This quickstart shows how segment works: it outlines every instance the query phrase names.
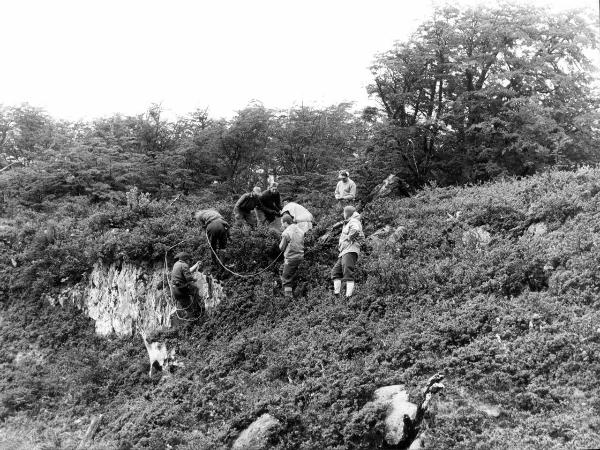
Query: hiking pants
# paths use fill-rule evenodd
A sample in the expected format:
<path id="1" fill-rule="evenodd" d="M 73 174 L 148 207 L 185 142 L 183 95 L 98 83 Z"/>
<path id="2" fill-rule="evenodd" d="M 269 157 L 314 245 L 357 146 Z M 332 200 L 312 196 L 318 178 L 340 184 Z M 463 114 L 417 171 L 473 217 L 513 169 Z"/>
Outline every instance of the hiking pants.
<path id="1" fill-rule="evenodd" d="M 210 244 L 216 253 L 220 249 L 225 249 L 227 244 L 228 236 L 228 229 L 221 220 L 214 220 L 210 222 L 206 228 L 206 231 Z M 214 265 L 217 266 L 218 262 L 214 253 L 210 251 L 212 260 Z"/>
<path id="2" fill-rule="evenodd" d="M 291 260 L 285 259 L 282 271 L 281 280 L 283 288 L 288 287 L 294 287 L 295 281 L 297 277 L 297 272 L 299 267 L 303 260 L 304 259 L 293 259 Z"/>
<path id="3" fill-rule="evenodd" d="M 349 252 L 338 258 L 338 259 L 331 272 L 332 279 L 342 279 L 342 281 L 354 281 L 355 270 L 356 264 L 358 258 L 358 254 L 354 252 Z"/>
<path id="4" fill-rule="evenodd" d="M 173 297 L 176 301 L 179 308 L 187 311 L 191 311 L 195 309 L 195 297 L 196 291 L 195 286 L 178 286 L 172 285 L 172 291 Z"/>

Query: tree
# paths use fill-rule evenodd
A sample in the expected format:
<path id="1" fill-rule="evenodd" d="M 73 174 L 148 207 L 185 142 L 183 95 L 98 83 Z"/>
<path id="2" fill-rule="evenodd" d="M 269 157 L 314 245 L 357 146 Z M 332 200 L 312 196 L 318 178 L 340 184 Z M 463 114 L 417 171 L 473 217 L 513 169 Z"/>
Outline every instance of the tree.
<path id="1" fill-rule="evenodd" d="M 282 172 L 287 174 L 302 175 L 307 172 L 327 171 L 328 167 L 335 166 L 342 157 L 345 151 L 350 150 L 350 146 L 354 138 L 354 117 L 349 111 L 350 106 L 347 102 L 321 109 L 302 106 L 290 109 L 288 113 L 277 115 L 277 126 L 274 133 L 274 140 L 272 144 L 275 151 L 275 156 Z"/>
<path id="2" fill-rule="evenodd" d="M 546 10 L 506 3 L 494 8 L 486 7 L 460 10 L 448 6 L 436 9 L 432 18 L 423 24 L 407 42 L 399 43 L 391 50 L 378 56 L 371 70 L 375 79 L 367 91 L 379 100 L 386 119 L 378 128 L 376 141 L 383 157 L 394 160 L 399 172 L 404 171 L 417 186 L 432 178 L 448 182 L 461 182 L 486 178 L 501 173 L 522 173 L 549 165 L 580 160 L 582 155 L 591 156 L 587 150 L 597 137 L 581 118 L 597 117 L 598 98 L 590 88 L 590 63 L 585 55 L 585 49 L 594 47 L 594 28 L 576 11 L 555 15 Z"/>
<path id="3" fill-rule="evenodd" d="M 221 122 L 217 125 L 220 129 L 217 144 L 217 157 L 224 166 L 227 179 L 235 183 L 247 184 L 254 178 L 258 177 L 259 172 L 264 172 L 262 165 L 266 157 L 266 151 L 270 136 L 272 121 L 272 112 L 259 103 L 253 103 L 237 113 L 235 117 L 229 122 Z"/>

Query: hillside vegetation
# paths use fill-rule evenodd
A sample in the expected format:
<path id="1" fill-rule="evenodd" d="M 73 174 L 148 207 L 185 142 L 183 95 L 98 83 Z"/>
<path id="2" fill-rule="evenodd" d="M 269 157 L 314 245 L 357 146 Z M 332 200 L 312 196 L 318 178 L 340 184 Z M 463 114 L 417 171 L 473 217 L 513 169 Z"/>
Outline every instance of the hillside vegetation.
<path id="1" fill-rule="evenodd" d="M 98 257 L 106 261 L 128 260 L 147 265 L 161 261 L 167 248 L 185 238 L 180 248 L 208 262 L 205 240 L 189 214 L 196 208 L 215 204 L 228 216 L 232 204 L 210 196 L 184 198 L 172 204 L 131 190 L 125 199 L 97 205 L 83 196 L 58 199 L 34 211 L 14 200 L 6 206 L 0 229 L 2 302 L 0 312 L 0 448 L 73 448 L 79 443 L 92 416 L 104 414 L 92 448 L 227 448 L 241 431 L 263 412 L 269 412 L 283 424 L 272 437 L 273 448 L 382 448 L 382 413 L 357 414 L 379 386 L 404 382 L 415 399 L 421 383 L 437 371 L 446 374 L 446 389 L 428 416 L 428 448 L 590 448 L 600 446 L 600 393 L 596 381 L 600 373 L 599 289 L 600 197 L 599 169 L 583 168 L 575 172 L 551 172 L 520 180 L 508 179 L 484 185 L 450 188 L 428 187 L 405 199 L 380 199 L 366 205 L 362 212 L 367 236 L 389 224 L 396 235 L 372 241 L 360 262 L 356 296 L 349 301 L 333 300 L 328 273 L 336 257 L 333 242 L 319 244 L 316 238 L 337 220 L 324 177 L 307 176 L 302 184 L 322 191 L 302 191 L 297 199 L 313 209 L 319 224 L 307 241 L 307 254 L 301 273 L 302 295 L 288 302 L 277 285 L 279 265 L 254 279 L 227 278 L 224 283 L 229 299 L 211 317 L 192 327 L 167 331 L 158 336 L 176 350 L 183 367 L 148 378 L 148 356 L 139 336 L 107 339 L 95 336 L 93 323 L 74 307 L 52 308 L 41 297 L 82 280 Z M 277 239 L 263 230 L 246 237 L 235 229 L 224 259 L 243 272 L 266 266 L 273 256 L 272 248 Z M 465 231 L 480 227 L 490 233 L 491 241 L 466 238 Z"/>

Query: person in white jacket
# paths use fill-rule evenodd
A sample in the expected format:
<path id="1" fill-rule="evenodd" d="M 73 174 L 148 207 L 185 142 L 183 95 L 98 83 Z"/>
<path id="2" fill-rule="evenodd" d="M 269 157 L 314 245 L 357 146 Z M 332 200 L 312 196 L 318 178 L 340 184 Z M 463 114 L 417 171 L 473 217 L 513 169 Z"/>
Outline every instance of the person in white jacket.
<path id="1" fill-rule="evenodd" d="M 282 214 L 282 223 L 285 215 L 289 215 L 293 219 L 293 223 L 296 223 L 301 230 L 305 233 L 312 229 L 314 220 L 313 216 L 306 208 L 299 204 L 294 202 L 289 201 L 286 199 L 283 203 L 284 205 L 281 212 Z"/>
<path id="2" fill-rule="evenodd" d="M 331 272 L 334 288 L 334 294 L 338 297 L 341 293 L 342 280 L 346 282 L 346 298 L 351 297 L 354 291 L 355 283 L 354 274 L 357 260 L 360 253 L 360 244 L 364 237 L 360 215 L 353 206 L 350 205 L 345 207 L 343 212 L 344 218 L 344 223 L 340 237 L 338 247 L 339 253 L 338 258 Z"/>
<path id="3" fill-rule="evenodd" d="M 339 180 L 336 186 L 335 193 L 335 197 L 339 204 L 343 206 L 350 204 L 354 202 L 356 197 L 356 185 L 354 181 L 349 178 L 349 173 L 346 171 L 340 171 L 338 178 Z"/>

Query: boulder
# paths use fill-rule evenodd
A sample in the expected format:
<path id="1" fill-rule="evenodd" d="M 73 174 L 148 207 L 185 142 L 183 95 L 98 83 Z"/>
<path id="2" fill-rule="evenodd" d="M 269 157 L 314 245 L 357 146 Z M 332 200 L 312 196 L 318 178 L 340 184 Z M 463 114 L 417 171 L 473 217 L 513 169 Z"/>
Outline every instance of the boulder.
<path id="1" fill-rule="evenodd" d="M 472 246 L 477 248 L 486 247 L 491 241 L 491 234 L 487 231 L 481 226 L 463 232 L 462 239 L 463 244 L 468 246 Z"/>
<path id="2" fill-rule="evenodd" d="M 434 394 L 438 393 L 444 389 L 444 385 L 439 382 L 445 379 L 443 375 L 438 373 L 428 379 L 427 383 L 421 391 L 421 398 L 418 405 L 409 401 L 408 394 L 403 385 L 393 385 L 385 386 L 375 390 L 372 401 L 365 404 L 362 409 L 353 416 L 353 421 L 360 421 L 362 417 L 370 417 L 369 411 L 385 411 L 384 427 L 385 433 L 383 437 L 387 445 L 394 448 L 411 448 L 418 449 L 423 447 L 424 435 L 423 430 L 428 426 L 424 418 Z"/>
<path id="3" fill-rule="evenodd" d="M 260 450 L 270 448 L 269 439 L 276 430 L 280 428 L 281 424 L 276 418 L 267 413 L 265 413 L 258 418 L 243 431 L 240 434 L 234 442 L 232 446 L 232 450 Z"/>
<path id="4" fill-rule="evenodd" d="M 397 445 L 405 436 L 405 425 L 404 416 L 407 415 L 412 423 L 416 418 L 418 408 L 417 405 L 408 401 L 408 394 L 403 385 L 392 385 L 377 389 L 374 393 L 374 403 L 388 405 L 389 409 L 385 421 L 385 428 L 386 432 L 385 437 L 386 442 L 390 445 Z"/>
<path id="5" fill-rule="evenodd" d="M 548 231 L 547 226 L 546 224 L 542 222 L 537 222 L 539 223 L 534 223 L 529 226 L 526 232 L 534 237 L 539 237 L 545 235 Z"/>
<path id="6" fill-rule="evenodd" d="M 387 197 L 396 193 L 404 192 L 408 192 L 408 187 L 405 182 L 396 175 L 390 174 L 382 183 L 378 185 L 371 191 L 370 195 L 372 199 Z"/>
<path id="7" fill-rule="evenodd" d="M 388 241 L 395 243 L 400 241 L 406 238 L 407 234 L 407 232 L 406 227 L 401 225 L 397 227 L 395 231 L 392 233 L 388 239 Z"/>

